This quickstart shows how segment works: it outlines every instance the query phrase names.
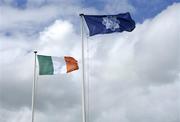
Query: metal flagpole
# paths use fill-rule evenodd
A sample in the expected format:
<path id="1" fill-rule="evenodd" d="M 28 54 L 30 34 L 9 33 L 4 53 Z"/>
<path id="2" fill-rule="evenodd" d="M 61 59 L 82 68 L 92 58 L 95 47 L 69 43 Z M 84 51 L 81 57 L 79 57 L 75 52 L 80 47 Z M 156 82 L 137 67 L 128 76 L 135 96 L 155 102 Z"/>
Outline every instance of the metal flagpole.
<path id="1" fill-rule="evenodd" d="M 81 31 L 82 45 L 82 79 L 83 77 L 82 82 L 82 122 L 86 122 L 86 105 L 84 104 L 86 103 L 85 99 L 86 101 L 85 96 L 85 63 L 84 48 L 84 33 L 83 18 L 83 14 L 80 14 L 81 20 Z"/>
<path id="2" fill-rule="evenodd" d="M 34 114 L 35 100 L 35 96 L 36 82 L 36 61 L 37 51 L 34 51 L 35 58 L 34 65 L 34 76 L 33 81 L 32 94 L 32 122 L 34 122 Z"/>

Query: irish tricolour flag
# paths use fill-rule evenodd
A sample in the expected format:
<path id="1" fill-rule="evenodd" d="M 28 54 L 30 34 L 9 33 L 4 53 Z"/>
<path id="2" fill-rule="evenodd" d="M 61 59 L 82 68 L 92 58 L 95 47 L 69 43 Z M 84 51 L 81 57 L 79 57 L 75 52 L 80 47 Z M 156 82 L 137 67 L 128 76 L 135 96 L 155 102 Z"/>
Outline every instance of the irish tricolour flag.
<path id="1" fill-rule="evenodd" d="M 68 56 L 60 57 L 47 56 L 41 55 L 37 55 L 39 66 L 39 75 L 51 75 L 64 73 L 68 73 L 79 69 L 77 60 L 76 60 L 72 57 Z"/>

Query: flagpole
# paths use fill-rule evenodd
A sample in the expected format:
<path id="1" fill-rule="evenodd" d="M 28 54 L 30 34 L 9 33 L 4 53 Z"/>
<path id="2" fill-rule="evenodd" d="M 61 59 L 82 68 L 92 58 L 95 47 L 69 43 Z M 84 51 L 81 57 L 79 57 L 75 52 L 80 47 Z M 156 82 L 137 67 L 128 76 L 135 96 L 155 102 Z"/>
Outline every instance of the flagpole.
<path id="1" fill-rule="evenodd" d="M 35 60 L 34 61 L 34 75 L 33 80 L 32 93 L 32 122 L 34 122 L 34 114 L 35 100 L 35 96 L 36 82 L 36 61 L 37 51 L 34 51 Z"/>
<path id="2" fill-rule="evenodd" d="M 86 107 L 85 102 L 86 104 L 85 97 L 85 63 L 84 48 L 84 33 L 83 18 L 83 14 L 80 14 L 81 20 L 81 32 L 82 46 L 82 122 L 86 122 Z"/>

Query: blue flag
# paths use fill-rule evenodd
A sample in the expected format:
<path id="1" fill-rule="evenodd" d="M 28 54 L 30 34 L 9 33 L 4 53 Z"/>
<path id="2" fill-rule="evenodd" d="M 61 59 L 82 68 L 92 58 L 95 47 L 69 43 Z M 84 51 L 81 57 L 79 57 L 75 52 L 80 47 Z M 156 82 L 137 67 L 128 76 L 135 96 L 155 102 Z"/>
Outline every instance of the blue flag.
<path id="1" fill-rule="evenodd" d="M 125 13 L 114 15 L 83 15 L 89 29 L 89 35 L 92 36 L 98 34 L 104 34 L 116 32 L 121 32 L 125 31 L 132 32 L 130 31 L 134 30 L 135 26 L 135 22 L 134 21 L 131 17 L 129 12 L 126 13 Z"/>

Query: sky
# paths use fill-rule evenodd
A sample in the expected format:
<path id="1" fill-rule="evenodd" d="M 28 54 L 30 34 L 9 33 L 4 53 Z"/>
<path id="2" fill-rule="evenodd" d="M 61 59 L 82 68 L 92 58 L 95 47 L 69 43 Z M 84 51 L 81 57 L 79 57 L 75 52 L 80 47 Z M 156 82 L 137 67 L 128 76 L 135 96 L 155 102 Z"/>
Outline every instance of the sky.
<path id="1" fill-rule="evenodd" d="M 72 56 L 78 60 L 80 69 L 69 74 L 62 74 L 50 76 L 37 76 L 37 88 L 35 106 L 35 122 L 80 122 L 82 117 L 81 108 L 82 61 L 81 52 L 80 13 L 89 14 L 115 14 L 129 12 L 136 23 L 136 28 L 131 32 L 114 33 L 103 35 L 88 36 L 88 30 L 86 26 L 84 34 L 85 38 L 86 87 L 88 122 L 107 122 L 111 121 L 116 122 L 180 122 L 180 23 L 180 0 L 83 0 L 0 0 L 0 97 L 0 122 L 31 122 L 31 97 L 34 68 L 34 55 L 33 51 L 37 50 L 39 54 L 44 55 L 57 56 L 61 57 L 67 55 Z"/>

